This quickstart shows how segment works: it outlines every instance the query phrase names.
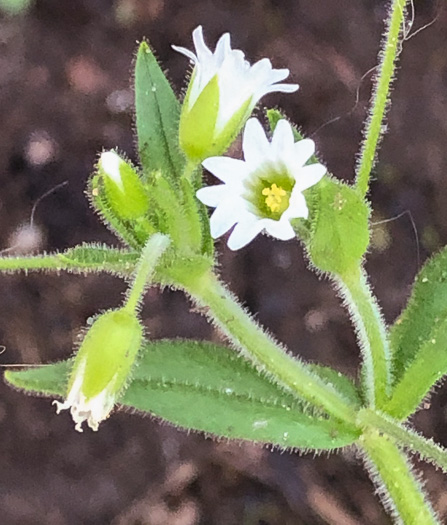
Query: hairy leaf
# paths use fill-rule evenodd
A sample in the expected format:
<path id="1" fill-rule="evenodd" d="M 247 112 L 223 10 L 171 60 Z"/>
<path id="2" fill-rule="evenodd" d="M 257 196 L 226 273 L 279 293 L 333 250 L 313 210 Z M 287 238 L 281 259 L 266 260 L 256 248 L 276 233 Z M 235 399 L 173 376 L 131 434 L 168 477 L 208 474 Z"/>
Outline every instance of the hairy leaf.
<path id="1" fill-rule="evenodd" d="M 99 271 L 123 272 L 127 274 L 132 272 L 139 258 L 139 253 L 110 247 L 103 244 L 95 244 L 85 243 L 68 249 L 57 256 L 68 266 L 80 271 L 84 268 L 90 268 L 93 266 Z"/>
<path id="2" fill-rule="evenodd" d="M 210 343 L 177 340 L 173 341 L 160 341 L 146 345 L 132 380 L 121 401 L 122 405 L 150 413 L 177 426 L 235 439 L 243 439 L 285 447 L 328 450 L 352 444 L 360 434 L 337 421 L 309 413 L 290 395 L 282 391 L 255 370 L 245 361 L 227 348 Z M 70 363 L 66 361 L 47 366 L 20 371 L 8 371 L 4 377 L 16 387 L 49 395 L 64 395 Z"/>
<path id="3" fill-rule="evenodd" d="M 416 278 L 412 293 L 406 308 L 390 330 L 390 339 L 393 356 L 394 388 L 391 400 L 385 408 L 391 415 L 404 419 L 416 409 L 435 383 L 441 379 L 447 372 L 447 249 L 444 249 L 425 264 Z"/>
<path id="4" fill-rule="evenodd" d="M 184 159 L 180 151 L 178 143 L 178 129 L 180 114 L 180 105 L 168 81 L 149 46 L 146 42 L 142 42 L 138 50 L 135 71 L 135 88 L 136 124 L 138 139 L 138 146 L 141 163 L 146 177 L 150 176 L 151 173 L 159 171 L 165 176 L 178 177 L 183 169 Z"/>
<path id="5" fill-rule="evenodd" d="M 417 276 L 412 291 L 411 296 L 405 309 L 390 330 L 390 342 L 393 353 L 394 377 L 396 382 L 401 378 L 407 366 L 416 356 L 422 344 L 433 338 L 431 335 L 435 327 L 443 322 L 447 317 L 447 249 L 445 248 L 426 263 Z"/>

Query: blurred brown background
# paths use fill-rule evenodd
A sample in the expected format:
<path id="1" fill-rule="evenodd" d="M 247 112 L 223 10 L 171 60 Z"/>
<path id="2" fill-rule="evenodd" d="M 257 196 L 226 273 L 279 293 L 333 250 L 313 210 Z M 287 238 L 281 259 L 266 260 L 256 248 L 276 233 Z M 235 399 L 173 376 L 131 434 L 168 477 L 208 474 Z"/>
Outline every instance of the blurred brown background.
<path id="1" fill-rule="evenodd" d="M 387 2 L 375 0 L 114 0 L 38 0 L 21 16 L 0 15 L 0 247 L 18 246 L 23 251 L 64 249 L 82 241 L 117 242 L 88 208 L 83 191 L 99 150 L 117 146 L 136 160 L 132 130 L 132 93 L 129 82 L 135 42 L 145 36 L 150 39 L 177 90 L 183 89 L 187 60 L 169 47 L 173 43 L 191 47 L 191 30 L 201 22 L 211 47 L 224 31 L 231 31 L 233 45 L 244 50 L 251 61 L 268 55 L 276 67 L 288 67 L 301 88 L 296 95 L 272 95 L 263 103 L 281 106 L 315 141 L 328 169 L 343 180 L 352 180 L 370 86 L 369 77 L 361 84 L 359 105 L 350 113 L 362 75 L 375 65 Z M 302 525 L 380 525 L 389 523 L 354 452 L 315 458 L 269 450 L 243 443 L 214 442 L 132 414 L 117 413 L 102 425 L 99 432 L 76 433 L 67 412 L 57 417 L 50 400 L 28 397 L 0 384 L 0 522 L 4 525 Z M 368 262 L 372 282 L 388 322 L 392 322 L 404 305 L 414 274 L 427 256 L 447 242 L 447 155 L 447 82 L 446 13 L 432 0 L 417 0 L 415 29 L 437 17 L 436 23 L 405 44 L 372 194 L 376 222 L 409 212 L 394 221 L 375 226 Z M 222 270 L 232 288 L 278 338 L 306 358 L 329 364 L 355 377 L 359 359 L 349 321 L 330 286 L 307 271 L 299 246 L 262 237 L 236 254 L 228 252 L 223 241 L 218 243 Z M 109 276 L 34 275 L 0 277 L 0 343 L 7 349 L 0 357 L 2 363 L 39 363 L 69 357 L 76 334 L 89 315 L 118 304 L 125 286 Z M 142 316 L 153 337 L 177 336 L 210 338 L 216 336 L 179 293 L 151 291 Z M 447 446 L 446 391 L 444 387 L 413 420 L 419 429 Z M 432 468 L 419 465 L 423 470 L 434 505 L 447 521 L 446 479 Z M 36 210 L 34 228 L 28 227 L 32 206 L 41 195 L 65 180 L 69 183 L 43 200 Z M 321 125 L 339 115 L 344 117 L 313 134 Z M 416 225 L 419 248 L 409 215 Z"/>

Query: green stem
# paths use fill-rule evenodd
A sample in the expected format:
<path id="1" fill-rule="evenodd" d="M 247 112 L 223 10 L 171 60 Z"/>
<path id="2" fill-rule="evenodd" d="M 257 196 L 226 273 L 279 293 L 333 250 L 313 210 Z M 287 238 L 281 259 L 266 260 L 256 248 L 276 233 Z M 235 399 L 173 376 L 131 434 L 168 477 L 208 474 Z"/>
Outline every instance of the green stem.
<path id="1" fill-rule="evenodd" d="M 361 268 L 357 268 L 337 278 L 340 291 L 352 316 L 352 320 L 356 329 L 363 357 L 363 366 L 362 373 L 366 402 L 372 407 L 381 406 L 387 401 L 391 380 L 390 368 L 391 368 L 390 352 L 387 340 L 386 328 L 378 305 L 367 282 L 365 271 Z"/>
<path id="2" fill-rule="evenodd" d="M 200 164 L 199 165 L 196 161 L 189 159 L 188 159 L 183 170 L 182 174 L 182 178 L 187 179 L 190 183 L 194 184 L 194 178 L 193 176 Z"/>
<path id="3" fill-rule="evenodd" d="M 366 462 L 372 478 L 378 487 L 378 492 L 382 495 L 384 487 L 386 490 L 383 499 L 384 506 L 397 518 L 395 522 L 407 525 L 441 525 L 430 504 L 426 498 L 422 487 L 416 478 L 404 453 L 387 437 L 375 432 L 370 432 L 363 435 L 360 442 L 367 455 Z"/>
<path id="4" fill-rule="evenodd" d="M 438 445 L 432 440 L 427 439 L 416 432 L 403 426 L 388 416 L 366 409 L 362 409 L 358 414 L 357 420 L 360 425 L 366 428 L 374 428 L 384 433 L 393 438 L 410 453 L 416 454 L 423 459 L 439 467 L 447 474 L 447 450 Z"/>
<path id="5" fill-rule="evenodd" d="M 59 254 L 53 254 L 49 255 L 27 256 L 18 256 L 0 257 L 0 272 L 9 272 L 13 273 L 21 271 L 28 272 L 28 271 L 49 270 L 53 270 L 57 271 L 66 268 L 66 264 L 61 260 Z"/>
<path id="6" fill-rule="evenodd" d="M 368 191 L 370 177 L 376 155 L 379 140 L 382 133 L 382 126 L 387 106 L 390 89 L 394 74 L 395 68 L 400 42 L 400 36 L 405 18 L 405 7 L 408 0 L 392 0 L 392 3 L 383 40 L 379 69 L 375 82 L 371 111 L 364 134 L 365 138 L 360 155 L 360 159 L 357 168 L 357 176 L 356 185 L 359 192 L 364 197 Z"/>
<path id="7" fill-rule="evenodd" d="M 243 354 L 256 365 L 259 370 L 267 374 L 280 385 L 313 405 L 323 409 L 329 414 L 350 424 L 354 424 L 355 416 L 352 406 L 336 391 L 312 372 L 307 365 L 300 360 L 290 355 L 259 327 L 228 290 L 213 273 L 206 273 L 197 279 L 193 277 L 182 283 L 183 288 L 190 294 L 195 301 L 203 306 L 208 315 L 231 341 Z"/>
<path id="8" fill-rule="evenodd" d="M 124 308 L 133 312 L 137 311 L 142 297 L 146 288 L 154 273 L 157 263 L 170 244 L 170 240 L 168 236 L 158 233 L 150 237 L 143 249 L 134 274 L 134 279 L 127 296 L 126 303 Z"/>

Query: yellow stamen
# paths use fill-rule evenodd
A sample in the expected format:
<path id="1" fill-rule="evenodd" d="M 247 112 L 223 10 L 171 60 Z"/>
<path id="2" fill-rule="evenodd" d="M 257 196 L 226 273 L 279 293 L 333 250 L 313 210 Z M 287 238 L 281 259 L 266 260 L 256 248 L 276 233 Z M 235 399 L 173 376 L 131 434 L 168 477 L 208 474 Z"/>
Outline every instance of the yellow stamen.
<path id="1" fill-rule="evenodd" d="M 262 195 L 266 196 L 265 203 L 272 212 L 277 212 L 280 210 L 283 198 L 288 194 L 282 187 L 278 187 L 274 182 L 268 189 L 267 187 L 262 190 Z"/>

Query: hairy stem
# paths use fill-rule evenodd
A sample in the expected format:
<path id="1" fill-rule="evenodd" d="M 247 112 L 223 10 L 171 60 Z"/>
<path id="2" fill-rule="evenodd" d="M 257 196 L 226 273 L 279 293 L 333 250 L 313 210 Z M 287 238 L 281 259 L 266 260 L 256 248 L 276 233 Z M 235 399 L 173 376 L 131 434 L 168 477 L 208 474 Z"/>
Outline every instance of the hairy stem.
<path id="1" fill-rule="evenodd" d="M 67 268 L 65 263 L 61 259 L 59 254 L 42 254 L 44 255 L 30 256 L 16 256 L 0 257 L 0 272 L 15 273 L 21 271 L 25 272 L 43 270 L 52 270 L 56 271 Z"/>
<path id="2" fill-rule="evenodd" d="M 136 311 L 146 288 L 155 271 L 155 268 L 161 257 L 168 247 L 170 243 L 169 237 L 160 233 L 156 233 L 150 237 L 142 251 L 141 256 L 135 271 L 133 281 L 128 293 L 126 301 L 125 308 L 131 311 Z"/>
<path id="3" fill-rule="evenodd" d="M 390 369 L 391 365 L 390 354 L 385 325 L 378 305 L 367 282 L 366 275 L 361 267 L 337 278 L 340 293 L 344 299 L 349 310 L 356 330 L 363 356 L 363 366 L 362 373 L 365 397 L 370 407 L 381 406 L 387 401 L 391 380 Z"/>
<path id="4" fill-rule="evenodd" d="M 441 525 L 437 518 L 430 504 L 426 498 L 422 487 L 413 473 L 412 468 L 406 456 L 391 439 L 375 431 L 364 433 L 361 439 L 361 445 L 366 453 L 365 462 L 372 478 L 376 485 L 385 507 L 394 517 L 397 523 L 408 525 Z"/>
<path id="5" fill-rule="evenodd" d="M 400 44 L 400 36 L 405 18 L 405 8 L 408 0 L 392 0 L 391 8 L 383 41 L 379 67 L 374 86 L 370 116 L 366 123 L 366 128 L 364 133 L 365 139 L 363 143 L 357 168 L 357 174 L 356 185 L 359 192 L 364 197 L 368 191 L 369 182 L 377 151 L 379 140 L 382 133 L 383 122 L 386 110 Z"/>
<path id="6" fill-rule="evenodd" d="M 447 450 L 443 448 L 432 440 L 427 439 L 416 432 L 403 426 L 388 416 L 366 409 L 364 409 L 359 412 L 357 420 L 360 425 L 366 428 L 373 428 L 384 433 L 393 438 L 410 453 L 414 454 L 442 469 L 447 474 Z"/>
<path id="7" fill-rule="evenodd" d="M 336 391 L 313 373 L 306 364 L 290 355 L 259 327 L 228 290 L 213 273 L 206 273 L 199 278 L 189 280 L 181 285 L 195 301 L 204 307 L 208 315 L 238 349 L 262 371 L 266 373 L 276 382 L 284 388 L 309 402 L 313 405 L 323 409 L 329 414 L 352 425 L 355 418 L 353 409 L 345 399 Z"/>

